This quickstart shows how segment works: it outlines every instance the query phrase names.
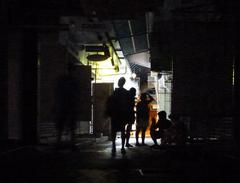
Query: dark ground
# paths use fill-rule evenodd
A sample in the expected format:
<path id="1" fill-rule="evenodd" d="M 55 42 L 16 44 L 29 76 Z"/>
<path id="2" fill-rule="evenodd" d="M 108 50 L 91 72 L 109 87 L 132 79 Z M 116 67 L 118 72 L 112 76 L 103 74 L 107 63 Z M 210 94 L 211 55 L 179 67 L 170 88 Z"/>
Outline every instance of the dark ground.
<path id="1" fill-rule="evenodd" d="M 158 148 L 153 148 L 147 146 L 128 148 L 125 156 L 120 155 L 120 143 L 118 142 L 116 157 L 111 157 L 111 143 L 107 141 L 97 143 L 93 140 L 89 140 L 79 142 L 77 151 L 71 151 L 66 146 L 56 150 L 54 146 L 47 145 L 14 147 L 1 151 L 0 160 L 1 176 L 0 183 L 46 183 L 50 182 L 65 183 L 121 183 L 136 182 L 140 183 L 144 182 L 153 183 L 157 182 L 162 183 L 207 183 L 212 182 L 225 183 L 238 182 L 240 179 L 240 153 L 228 142 L 197 142 L 184 146 L 179 147 L 175 146 Z"/>

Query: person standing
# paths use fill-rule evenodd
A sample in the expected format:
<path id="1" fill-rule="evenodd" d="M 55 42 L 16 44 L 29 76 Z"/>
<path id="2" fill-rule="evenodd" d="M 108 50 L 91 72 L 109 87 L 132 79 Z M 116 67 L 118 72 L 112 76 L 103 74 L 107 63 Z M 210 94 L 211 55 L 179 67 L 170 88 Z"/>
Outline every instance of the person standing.
<path id="1" fill-rule="evenodd" d="M 141 145 L 146 145 L 145 142 L 145 135 L 147 127 L 148 127 L 149 121 L 150 106 L 148 105 L 155 99 L 152 96 L 147 93 L 142 93 L 140 97 L 140 101 L 137 105 L 136 107 L 137 111 L 136 129 L 136 146 L 140 146 L 139 139 L 138 141 L 139 134 L 141 131 L 142 143 Z"/>
<path id="2" fill-rule="evenodd" d="M 121 153 L 124 154 L 126 153 L 124 146 L 125 144 L 125 126 L 128 119 L 127 120 L 128 110 L 128 104 L 129 92 L 123 87 L 126 81 L 124 77 L 121 77 L 118 81 L 118 85 L 119 87 L 115 89 L 112 95 L 108 98 L 107 103 L 106 111 L 107 115 L 109 115 L 111 119 L 111 130 L 112 150 L 113 156 L 116 152 L 116 138 L 117 132 L 121 131 L 121 136 L 122 144 Z"/>

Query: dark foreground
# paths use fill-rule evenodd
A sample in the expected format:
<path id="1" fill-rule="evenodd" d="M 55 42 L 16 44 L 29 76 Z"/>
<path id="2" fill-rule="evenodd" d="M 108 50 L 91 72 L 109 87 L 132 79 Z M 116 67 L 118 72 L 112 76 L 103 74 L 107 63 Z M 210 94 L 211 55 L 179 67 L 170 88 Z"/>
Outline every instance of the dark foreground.
<path id="1" fill-rule="evenodd" d="M 49 182 L 66 183 L 133 183 L 137 182 L 140 183 L 144 182 L 153 183 L 157 182 L 162 183 L 205 183 L 214 182 L 223 183 L 240 182 L 240 157 L 239 152 L 235 149 L 233 145 L 228 142 L 198 142 L 190 144 L 186 146 L 176 146 L 157 148 L 153 148 L 147 146 L 128 148 L 126 155 L 122 156 L 120 152 L 120 146 L 117 147 L 117 153 L 115 157 L 111 157 L 111 143 L 107 141 L 97 143 L 93 140 L 81 140 L 78 145 L 76 150 L 72 151 L 65 147 L 58 149 L 52 146 L 47 145 L 37 146 L 27 146 L 10 149 L 1 152 L 0 160 L 1 176 L 0 183 L 47 183 Z"/>

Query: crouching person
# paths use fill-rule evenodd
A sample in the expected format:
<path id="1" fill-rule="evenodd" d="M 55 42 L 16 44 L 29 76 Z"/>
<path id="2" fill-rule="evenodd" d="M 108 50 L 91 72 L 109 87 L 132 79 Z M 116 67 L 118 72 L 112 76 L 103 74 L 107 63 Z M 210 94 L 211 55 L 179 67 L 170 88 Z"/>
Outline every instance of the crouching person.
<path id="1" fill-rule="evenodd" d="M 152 124 L 150 128 L 150 134 L 152 139 L 154 143 L 153 147 L 158 146 L 157 139 L 161 139 L 161 145 L 167 144 L 167 142 L 165 138 L 165 134 L 168 128 L 170 128 L 172 124 L 171 125 L 171 121 L 166 118 L 167 115 L 165 111 L 160 111 L 158 114 L 158 119 L 157 123 L 155 119 L 152 120 Z"/>

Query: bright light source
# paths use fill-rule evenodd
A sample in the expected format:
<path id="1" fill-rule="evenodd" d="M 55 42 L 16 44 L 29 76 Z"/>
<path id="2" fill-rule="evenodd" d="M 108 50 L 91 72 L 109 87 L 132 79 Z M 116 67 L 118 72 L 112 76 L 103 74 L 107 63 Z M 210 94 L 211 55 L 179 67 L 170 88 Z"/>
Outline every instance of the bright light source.
<path id="1" fill-rule="evenodd" d="M 132 73 L 131 77 L 134 79 L 136 78 L 136 73 Z"/>

